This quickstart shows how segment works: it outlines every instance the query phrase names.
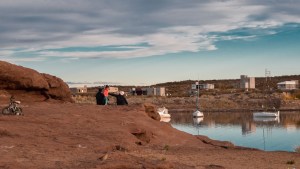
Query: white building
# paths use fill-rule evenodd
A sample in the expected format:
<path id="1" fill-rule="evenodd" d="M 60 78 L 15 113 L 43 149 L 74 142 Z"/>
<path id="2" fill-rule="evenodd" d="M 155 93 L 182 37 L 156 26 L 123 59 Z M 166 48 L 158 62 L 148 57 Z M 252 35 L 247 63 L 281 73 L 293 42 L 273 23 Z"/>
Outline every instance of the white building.
<path id="1" fill-rule="evenodd" d="M 214 89 L 214 84 L 197 84 L 199 85 L 195 84 L 192 84 L 192 88 L 190 89 L 194 90 L 199 89 L 197 88 L 202 89 L 209 90 L 210 89 Z"/>
<path id="2" fill-rule="evenodd" d="M 283 90 L 291 90 L 298 89 L 299 85 L 299 81 L 297 80 L 293 80 L 291 81 L 286 81 L 278 83 L 277 84 L 277 88 Z"/>
<path id="3" fill-rule="evenodd" d="M 165 96 L 165 87 L 154 87 L 150 88 L 142 88 L 143 91 L 146 91 L 146 94 L 152 96 L 150 95 L 157 96 Z"/>
<path id="4" fill-rule="evenodd" d="M 87 86 L 85 85 L 82 87 L 74 87 L 70 88 L 71 92 L 74 93 L 87 93 Z"/>
<path id="5" fill-rule="evenodd" d="M 109 88 L 109 92 L 113 92 L 114 93 L 119 91 L 118 88 L 119 87 L 115 87 L 111 86 Z"/>
<path id="6" fill-rule="evenodd" d="M 240 88 L 245 89 L 254 89 L 255 87 L 255 78 L 253 77 L 249 77 L 246 75 L 241 75 L 240 82 Z"/>

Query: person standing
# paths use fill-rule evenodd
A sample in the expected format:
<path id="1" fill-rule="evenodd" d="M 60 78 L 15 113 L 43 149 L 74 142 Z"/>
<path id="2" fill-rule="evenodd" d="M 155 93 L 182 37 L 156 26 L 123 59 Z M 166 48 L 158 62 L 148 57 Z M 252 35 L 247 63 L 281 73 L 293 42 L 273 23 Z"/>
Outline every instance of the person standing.
<path id="1" fill-rule="evenodd" d="M 124 91 L 120 91 L 119 94 L 117 94 L 109 93 L 109 95 L 116 97 L 117 106 L 118 105 L 128 105 L 128 103 L 125 97 L 124 96 Z"/>
<path id="2" fill-rule="evenodd" d="M 103 105 L 107 105 L 108 103 L 108 99 L 109 87 L 110 86 L 106 85 L 103 91 L 104 98 L 103 101 Z"/>
<path id="3" fill-rule="evenodd" d="M 99 89 L 96 95 L 96 101 L 97 105 L 104 105 L 104 94 L 102 92 L 102 88 L 99 88 Z"/>

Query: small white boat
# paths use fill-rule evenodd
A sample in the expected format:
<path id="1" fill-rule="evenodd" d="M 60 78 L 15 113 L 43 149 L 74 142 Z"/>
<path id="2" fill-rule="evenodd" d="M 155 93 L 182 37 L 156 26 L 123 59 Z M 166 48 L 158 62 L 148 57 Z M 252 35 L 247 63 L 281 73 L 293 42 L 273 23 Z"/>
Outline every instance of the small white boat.
<path id="1" fill-rule="evenodd" d="M 203 112 L 199 111 L 199 101 L 200 103 L 199 99 L 199 87 L 200 89 L 199 85 L 199 81 L 197 82 L 196 83 L 196 87 L 198 90 L 197 90 L 196 105 L 196 110 L 197 111 L 193 112 L 193 117 L 195 118 L 199 117 L 203 117 L 204 116 Z"/>
<path id="2" fill-rule="evenodd" d="M 197 111 L 193 112 L 193 117 L 203 117 L 204 116 L 203 112 L 200 112 L 199 110 L 195 110 Z"/>
<path id="3" fill-rule="evenodd" d="M 280 111 L 276 111 L 278 112 L 257 112 L 253 113 L 253 116 L 256 117 L 279 117 L 280 113 Z"/>
<path id="4" fill-rule="evenodd" d="M 266 111 L 265 106 L 269 106 L 267 105 L 262 104 L 262 109 L 265 109 L 265 111 L 261 112 L 257 112 L 253 113 L 253 117 L 279 117 L 280 113 L 280 110 L 276 111 L 276 109 L 277 108 L 273 107 L 273 111 Z M 269 86 L 271 74 L 266 68 L 265 71 L 265 86 L 266 86 L 265 90 L 265 94 L 268 94 L 264 97 L 269 98 L 270 98 L 269 94 L 267 93 L 270 93 L 270 88 L 268 88 Z"/>
<path id="5" fill-rule="evenodd" d="M 158 108 L 157 112 L 158 112 L 161 118 L 169 118 L 172 116 L 168 113 L 168 109 L 164 107 L 160 108 Z"/>

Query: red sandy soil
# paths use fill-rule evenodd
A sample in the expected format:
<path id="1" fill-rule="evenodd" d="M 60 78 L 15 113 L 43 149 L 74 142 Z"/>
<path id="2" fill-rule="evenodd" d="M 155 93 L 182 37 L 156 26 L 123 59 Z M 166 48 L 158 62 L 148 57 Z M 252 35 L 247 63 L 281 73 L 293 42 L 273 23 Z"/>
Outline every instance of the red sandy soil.
<path id="1" fill-rule="evenodd" d="M 6 116 L 0 115 L 0 169 L 25 169 L 29 168 L 48 169 L 87 169 L 91 168 L 112 169 L 118 168 L 119 169 L 162 169 L 166 168 L 185 169 L 195 168 L 204 169 L 217 169 L 226 168 L 230 169 L 261 168 L 272 168 L 277 169 L 296 168 L 300 168 L 300 154 L 288 152 L 268 152 L 240 147 L 236 147 L 230 143 L 211 140 L 204 136 L 194 136 L 177 130 L 173 128 L 167 123 L 156 121 L 148 117 L 143 105 L 117 106 L 101 106 L 86 104 L 65 103 L 50 100 L 45 102 L 35 102 L 21 103 L 25 116 Z M 6 102 L 1 99 L 0 104 L 1 109 L 5 106 Z"/>

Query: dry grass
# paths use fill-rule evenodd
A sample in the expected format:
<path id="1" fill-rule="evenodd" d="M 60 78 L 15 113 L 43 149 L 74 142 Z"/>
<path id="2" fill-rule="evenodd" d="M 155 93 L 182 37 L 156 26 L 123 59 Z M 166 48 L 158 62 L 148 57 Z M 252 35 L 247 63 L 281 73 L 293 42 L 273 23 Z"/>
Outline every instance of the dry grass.
<path id="1" fill-rule="evenodd" d="M 294 100 L 295 96 L 290 93 L 283 93 L 282 96 L 283 94 L 283 99 L 286 100 Z"/>
<path id="2" fill-rule="evenodd" d="M 261 109 L 261 106 L 265 100 L 262 93 L 229 93 L 231 94 L 215 95 L 210 95 L 202 94 L 200 97 L 200 105 L 201 109 L 206 110 L 211 110 L 215 111 L 222 110 L 235 110 L 239 109 L 244 110 L 249 109 Z M 188 97 L 170 97 L 148 96 L 133 96 L 129 95 L 125 97 L 130 105 L 135 105 L 147 103 L 150 103 L 158 107 L 166 107 L 170 109 L 191 109 L 195 108 L 196 104 L 196 96 Z M 95 94 L 89 93 L 85 94 L 81 94 L 75 95 L 73 97 L 76 103 L 91 104 L 96 104 Z M 265 105 L 269 105 L 269 107 L 274 107 L 279 108 L 281 104 L 282 100 L 282 94 L 272 94 L 271 99 L 268 103 L 265 103 Z M 109 104 L 112 105 L 116 104 L 115 97 L 109 96 Z M 290 108 L 299 107 L 300 102 L 295 104 Z M 286 100 L 286 104 L 295 100 Z M 290 97 L 288 94 L 286 98 Z"/>
<path id="3" fill-rule="evenodd" d="M 90 95 L 73 95 L 72 98 L 75 102 L 75 103 L 79 103 L 92 104 L 96 104 L 96 100 L 94 96 Z"/>
<path id="4" fill-rule="evenodd" d="M 296 91 L 293 95 L 294 95 L 296 99 L 300 99 L 300 90 Z"/>

